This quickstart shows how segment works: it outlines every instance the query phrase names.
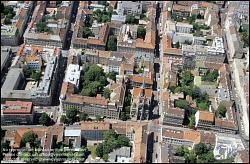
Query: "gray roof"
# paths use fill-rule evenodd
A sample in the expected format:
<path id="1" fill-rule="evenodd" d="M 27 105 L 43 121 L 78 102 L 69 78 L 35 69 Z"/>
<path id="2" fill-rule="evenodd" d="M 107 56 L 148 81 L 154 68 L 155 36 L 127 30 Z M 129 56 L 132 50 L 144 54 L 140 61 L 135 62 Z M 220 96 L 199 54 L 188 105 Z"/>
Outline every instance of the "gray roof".
<path id="1" fill-rule="evenodd" d="M 131 148 L 129 147 L 122 147 L 118 149 L 117 149 L 114 151 L 110 153 L 109 154 L 109 159 L 113 161 L 115 161 L 115 160 L 117 156 L 122 157 L 127 157 L 127 158 L 131 157 Z"/>
<path id="2" fill-rule="evenodd" d="M 1 101 L 2 99 L 6 99 L 11 100 L 9 99 L 16 100 L 31 100 L 31 92 L 27 90 L 2 90 L 1 88 Z"/>
<path id="3" fill-rule="evenodd" d="M 116 21 L 125 22 L 126 16 L 116 15 L 112 15 L 111 21 Z"/>
<path id="4" fill-rule="evenodd" d="M 17 85 L 19 84 L 17 84 L 19 81 L 20 76 L 22 76 L 22 69 L 20 68 L 11 68 L 8 73 L 5 81 L 1 89 L 2 90 L 12 90 L 17 89 Z"/>

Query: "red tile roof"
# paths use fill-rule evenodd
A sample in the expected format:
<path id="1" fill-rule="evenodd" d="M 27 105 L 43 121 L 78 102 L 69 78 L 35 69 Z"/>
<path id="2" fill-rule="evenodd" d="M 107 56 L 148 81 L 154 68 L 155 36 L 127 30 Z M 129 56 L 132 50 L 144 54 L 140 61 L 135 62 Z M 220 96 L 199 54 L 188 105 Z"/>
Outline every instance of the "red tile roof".
<path id="1" fill-rule="evenodd" d="M 15 101 L 6 101 L 4 105 L 6 106 L 6 109 L 3 110 L 3 114 L 31 114 L 32 112 L 32 102 Z"/>

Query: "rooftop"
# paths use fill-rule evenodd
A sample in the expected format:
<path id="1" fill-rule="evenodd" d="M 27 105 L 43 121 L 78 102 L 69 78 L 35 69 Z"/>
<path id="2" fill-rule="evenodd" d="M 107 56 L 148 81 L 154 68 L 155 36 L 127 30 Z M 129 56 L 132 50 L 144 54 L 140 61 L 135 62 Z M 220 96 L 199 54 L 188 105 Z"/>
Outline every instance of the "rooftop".
<path id="1" fill-rule="evenodd" d="M 199 113 L 199 120 L 201 120 L 213 122 L 214 120 L 214 113 L 212 113 L 208 111 L 198 111 Z"/>
<path id="2" fill-rule="evenodd" d="M 83 131 L 88 130 L 104 130 L 106 131 L 110 129 L 110 124 L 106 122 L 97 122 L 89 121 L 91 122 L 86 121 L 82 121 L 80 122 L 81 126 L 81 130 Z"/>
<path id="3" fill-rule="evenodd" d="M 79 84 L 79 82 L 80 76 L 82 68 L 82 67 L 77 64 L 69 64 L 67 68 L 67 70 L 64 81 L 67 82 L 74 84 L 77 88 Z"/>
<path id="4" fill-rule="evenodd" d="M 32 102 L 16 101 L 6 101 L 4 105 L 3 103 L 3 114 L 31 114 L 32 112 Z"/>
<path id="5" fill-rule="evenodd" d="M 143 83 L 144 79 L 145 78 L 139 75 L 133 75 L 132 80 L 133 82 L 142 83 Z M 148 84 L 153 84 L 153 79 L 149 78 L 146 77 L 145 79 L 145 83 Z"/>

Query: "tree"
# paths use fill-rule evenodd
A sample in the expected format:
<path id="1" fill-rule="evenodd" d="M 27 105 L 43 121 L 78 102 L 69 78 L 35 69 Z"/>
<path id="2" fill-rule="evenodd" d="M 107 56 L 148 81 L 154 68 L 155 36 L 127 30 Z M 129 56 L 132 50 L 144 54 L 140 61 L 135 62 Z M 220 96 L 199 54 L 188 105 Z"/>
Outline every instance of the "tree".
<path id="1" fill-rule="evenodd" d="M 200 155 L 208 153 L 209 149 L 206 144 L 202 143 L 200 143 L 194 146 L 194 150 L 195 154 Z"/>
<path id="2" fill-rule="evenodd" d="M 91 97 L 95 97 L 97 93 L 101 91 L 103 86 L 102 86 L 100 82 L 96 81 L 89 83 L 87 87 L 90 91 L 89 96 Z"/>
<path id="3" fill-rule="evenodd" d="M 192 95 L 191 95 L 193 99 L 199 98 L 201 95 L 201 93 L 199 87 L 195 86 L 194 86 L 192 90 Z"/>
<path id="4" fill-rule="evenodd" d="M 108 131 L 104 133 L 104 140 L 107 140 L 113 137 L 114 138 L 118 137 L 117 136 L 116 131 L 115 133 L 114 129 L 112 129 L 108 130 Z"/>
<path id="5" fill-rule="evenodd" d="M 99 121 L 101 120 L 101 116 L 100 115 L 96 115 L 96 120 Z"/>
<path id="6" fill-rule="evenodd" d="M 83 36 L 81 37 L 86 38 L 87 38 L 91 36 L 92 38 L 94 35 L 89 27 L 84 27 L 83 30 Z"/>
<path id="7" fill-rule="evenodd" d="M 41 72 L 39 72 L 41 71 L 37 72 L 34 70 L 33 69 L 31 76 L 31 78 L 35 80 L 35 81 L 39 81 L 40 80 Z"/>
<path id="8" fill-rule="evenodd" d="M 174 92 L 176 88 L 176 86 L 169 86 L 169 88 L 167 88 L 171 91 L 170 92 L 174 93 Z"/>
<path id="9" fill-rule="evenodd" d="M 117 49 L 117 40 L 115 36 L 110 36 L 107 44 L 107 50 L 110 51 L 116 51 Z"/>
<path id="10" fill-rule="evenodd" d="M 214 163 L 215 159 L 214 158 L 213 151 L 208 151 L 207 153 L 203 154 L 202 153 L 199 157 L 198 155 L 197 163 Z"/>
<path id="11" fill-rule="evenodd" d="M 25 132 L 22 137 L 21 140 L 21 145 L 20 143 L 21 147 L 24 147 L 26 143 L 30 143 L 31 148 L 32 147 L 35 147 L 35 140 L 37 136 L 33 131 L 27 131 L 29 132 Z"/>
<path id="12" fill-rule="evenodd" d="M 202 110 L 206 110 L 210 107 L 209 106 L 207 102 L 202 102 L 198 103 L 198 108 Z"/>
<path id="13" fill-rule="evenodd" d="M 204 76 L 202 76 L 202 81 L 206 81 L 215 82 L 217 79 L 219 75 L 217 70 L 215 70 L 211 72 L 208 70 Z"/>
<path id="14" fill-rule="evenodd" d="M 200 13 L 197 15 L 197 19 L 204 19 L 204 15 L 203 17 Z"/>
<path id="15" fill-rule="evenodd" d="M 111 91 L 107 88 L 105 88 L 103 94 L 103 96 L 106 98 L 104 99 L 109 99 L 110 97 Z"/>
<path id="16" fill-rule="evenodd" d="M 60 119 L 60 122 L 65 124 L 66 122 L 67 124 L 67 119 L 65 115 L 62 115 Z"/>
<path id="17" fill-rule="evenodd" d="M 48 126 L 51 122 L 51 118 L 49 117 L 47 113 L 43 112 L 45 113 L 42 113 L 39 119 L 39 122 L 40 124 Z"/>
<path id="18" fill-rule="evenodd" d="M 189 151 L 191 152 L 184 155 L 185 159 L 185 163 L 196 163 L 196 155 L 193 151 Z"/>
<path id="19" fill-rule="evenodd" d="M 70 123 L 74 123 L 76 121 L 77 109 L 73 108 L 70 108 L 66 110 L 66 116 L 68 119 Z"/>
<path id="20" fill-rule="evenodd" d="M 189 118 L 189 122 L 188 126 L 191 130 L 192 129 L 195 127 L 195 115 L 192 114 Z"/>
<path id="21" fill-rule="evenodd" d="M 182 109 L 187 109 L 188 108 L 188 104 L 186 100 L 185 100 L 177 99 L 179 100 L 175 100 L 175 107 L 178 107 Z"/>
<path id="22" fill-rule="evenodd" d="M 103 160 L 106 162 L 107 162 L 109 157 L 108 158 L 108 154 L 104 154 L 103 156 Z"/>
<path id="23" fill-rule="evenodd" d="M 103 155 L 103 144 L 101 143 L 97 145 L 96 150 L 96 154 L 98 157 L 102 157 Z"/>
<path id="24" fill-rule="evenodd" d="M 88 88 L 83 88 L 80 94 L 80 95 L 85 96 L 90 96 L 91 94 L 91 90 Z"/>
<path id="25" fill-rule="evenodd" d="M 189 152 L 190 151 L 186 148 L 188 147 L 184 147 L 183 144 L 181 147 L 177 147 L 175 154 L 175 155 L 179 156 L 183 156 Z"/>
<path id="26" fill-rule="evenodd" d="M 126 16 L 126 18 L 125 23 L 128 24 L 136 24 L 137 20 L 134 18 L 136 17 L 130 14 Z"/>
<path id="27" fill-rule="evenodd" d="M 146 29 L 142 26 L 138 26 L 137 33 L 137 37 L 143 39 L 144 41 L 146 33 Z"/>
<path id="28" fill-rule="evenodd" d="M 114 81 L 116 81 L 116 75 L 118 75 L 118 73 L 114 71 L 113 71 L 109 73 L 108 72 L 107 77 L 113 80 Z"/>
<path id="29" fill-rule="evenodd" d="M 102 15 L 102 22 L 104 23 L 110 21 L 110 17 L 107 15 Z"/>
<path id="30" fill-rule="evenodd" d="M 88 114 L 84 112 L 80 113 L 80 117 L 79 115 L 81 121 L 83 121 L 87 120 L 88 116 Z"/>
<path id="31" fill-rule="evenodd" d="M 130 144 L 129 145 L 130 141 L 129 138 L 124 135 L 119 135 L 117 139 L 117 143 L 119 147 L 125 146 L 129 146 Z"/>
<path id="32" fill-rule="evenodd" d="M 6 17 L 4 20 L 4 24 L 8 25 L 11 24 L 11 20 L 10 19 Z"/>
<path id="33" fill-rule="evenodd" d="M 184 71 L 183 73 L 182 71 L 181 78 L 182 86 L 190 86 L 192 84 L 193 80 L 193 76 L 191 72 L 192 71 Z"/>
<path id="34" fill-rule="evenodd" d="M 37 30 L 37 31 L 42 33 L 43 32 L 49 32 L 49 28 L 47 27 L 47 23 L 44 21 L 42 21 L 36 24 Z"/>
<path id="35" fill-rule="evenodd" d="M 219 105 L 217 110 L 216 113 L 217 117 L 218 117 L 222 118 L 226 116 L 227 109 L 226 108 L 221 102 L 220 105 Z"/>
<path id="36" fill-rule="evenodd" d="M 180 44 L 179 41 L 175 44 L 175 48 L 178 48 L 176 49 L 180 48 Z"/>

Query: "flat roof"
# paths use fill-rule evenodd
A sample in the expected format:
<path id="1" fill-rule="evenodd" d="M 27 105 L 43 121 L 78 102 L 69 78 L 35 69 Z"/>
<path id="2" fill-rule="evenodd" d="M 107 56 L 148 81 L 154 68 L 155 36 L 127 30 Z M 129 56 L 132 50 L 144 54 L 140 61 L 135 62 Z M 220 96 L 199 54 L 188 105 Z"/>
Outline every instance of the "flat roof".
<path id="1" fill-rule="evenodd" d="M 21 68 L 11 68 L 8 73 L 6 77 L 6 79 L 1 89 L 2 90 L 12 90 L 17 89 L 16 87 L 16 83 L 17 83 L 19 78 L 20 78 L 22 70 Z"/>
<path id="2" fill-rule="evenodd" d="M 81 130 L 79 129 L 80 130 L 70 129 L 66 129 L 64 132 L 64 136 L 66 137 L 70 137 L 70 136 L 74 137 L 81 136 Z"/>

